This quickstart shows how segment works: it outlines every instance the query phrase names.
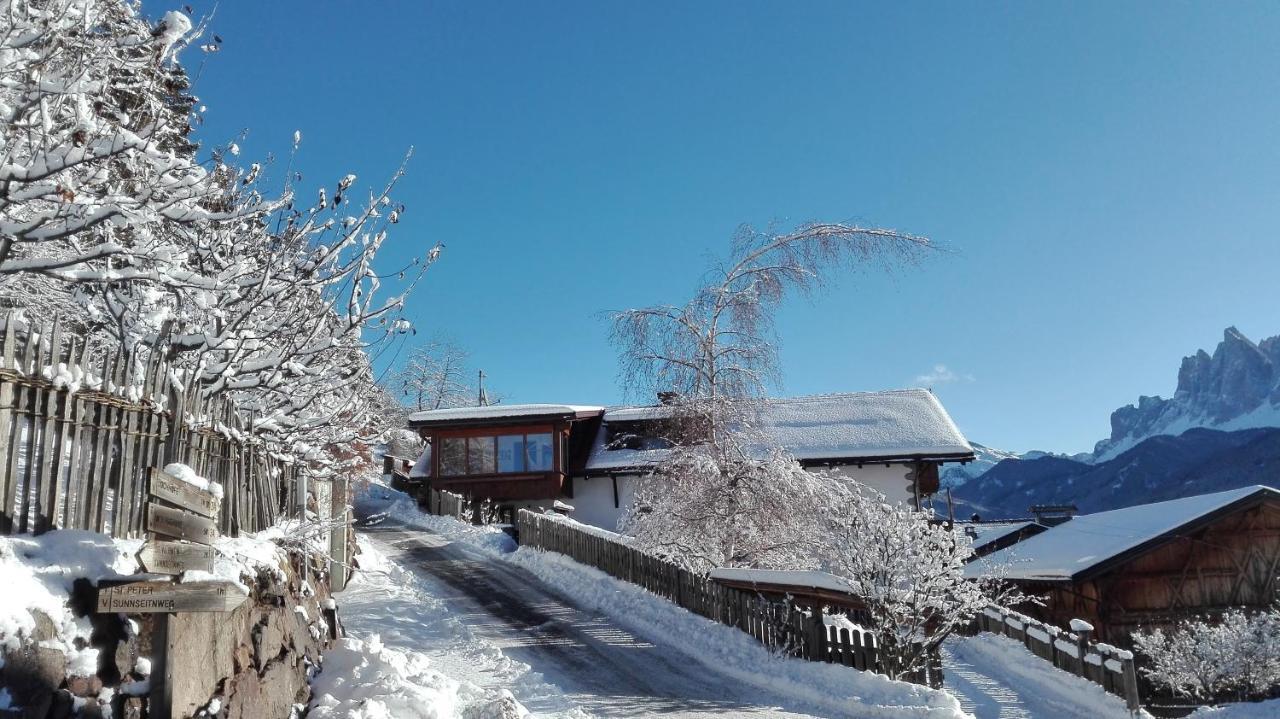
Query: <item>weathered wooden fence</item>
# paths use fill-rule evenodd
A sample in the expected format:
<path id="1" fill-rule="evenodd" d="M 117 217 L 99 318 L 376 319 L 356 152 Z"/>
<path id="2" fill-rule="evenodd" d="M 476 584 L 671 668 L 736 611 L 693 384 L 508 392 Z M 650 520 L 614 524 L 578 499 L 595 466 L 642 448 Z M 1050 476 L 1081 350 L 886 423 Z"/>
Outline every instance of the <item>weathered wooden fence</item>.
<path id="1" fill-rule="evenodd" d="M 521 509 L 517 515 L 519 544 L 564 554 L 580 563 L 597 568 L 614 577 L 640 586 L 706 618 L 744 631 L 772 650 L 809 660 L 833 663 L 879 673 L 889 673 L 870 634 L 844 626 L 828 626 L 820 608 L 804 608 L 789 599 L 777 600 L 754 593 L 724 586 L 704 575 L 695 573 L 631 547 L 616 535 L 582 525 L 565 522 L 554 516 Z M 935 661 L 928 667 L 903 678 L 919 684 L 941 686 L 941 666 Z"/>
<path id="2" fill-rule="evenodd" d="M 263 529 L 297 508 L 297 466 L 271 454 L 251 430 L 252 418 L 236 412 L 228 401 L 183 387 L 182 373 L 154 358 L 144 363 L 136 353 L 93 354 L 85 341 L 63 330 L 56 319 L 39 328 L 20 331 L 10 315 L 0 337 L 0 534 L 42 532 L 57 528 L 85 529 L 123 537 L 143 535 L 147 470 L 173 462 L 187 463 L 200 475 L 221 483 L 225 493 L 219 531 L 230 535 Z"/>
<path id="3" fill-rule="evenodd" d="M 451 492 L 433 489 L 425 489 L 423 498 L 426 503 L 426 509 L 430 514 L 452 517 L 461 521 L 472 521 L 470 503 L 463 497 Z"/>
<path id="4" fill-rule="evenodd" d="M 1107 691 L 1122 697 L 1131 711 L 1138 711 L 1140 701 L 1133 653 L 1106 644 L 1091 642 L 1076 633 L 1069 632 L 1001 607 L 991 606 L 980 613 L 976 619 L 978 630 L 1004 635 L 1021 643 L 1033 654 L 1051 663 L 1057 668 L 1075 674 L 1100 685 Z"/>

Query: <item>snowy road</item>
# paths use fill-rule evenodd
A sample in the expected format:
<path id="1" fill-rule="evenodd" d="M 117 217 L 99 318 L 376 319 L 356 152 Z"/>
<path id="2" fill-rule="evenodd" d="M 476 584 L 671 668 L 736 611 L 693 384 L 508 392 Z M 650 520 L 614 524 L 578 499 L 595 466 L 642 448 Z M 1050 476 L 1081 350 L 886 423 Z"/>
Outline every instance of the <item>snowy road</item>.
<path id="1" fill-rule="evenodd" d="M 589 715 L 603 717 L 667 716 L 674 717 L 727 716 L 774 717 L 859 716 L 855 708 L 849 714 L 805 713 L 781 708 L 790 702 L 711 671 L 674 647 L 656 645 L 621 628 L 604 615 L 579 608 L 520 567 L 496 561 L 476 549 L 418 529 L 411 529 L 389 522 L 362 530 L 389 559 L 412 573 L 432 599 L 440 600 L 453 619 L 465 626 L 470 637 L 499 650 L 503 658 L 527 665 L 537 674 L 511 690 L 530 711 L 542 715 Z M 449 674 L 482 686 L 511 686 L 510 667 L 491 658 L 457 661 L 455 653 L 444 650 L 435 660 Z M 398 616 L 397 622 L 411 621 L 411 617 Z"/>

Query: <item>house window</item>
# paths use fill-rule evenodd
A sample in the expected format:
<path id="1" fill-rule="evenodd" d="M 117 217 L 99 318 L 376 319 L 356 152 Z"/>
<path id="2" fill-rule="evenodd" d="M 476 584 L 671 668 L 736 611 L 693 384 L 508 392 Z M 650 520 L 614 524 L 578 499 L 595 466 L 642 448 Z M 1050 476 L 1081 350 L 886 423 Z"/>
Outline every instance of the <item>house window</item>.
<path id="1" fill-rule="evenodd" d="M 468 474 L 495 474 L 495 437 L 489 436 L 487 437 L 472 437 L 467 439 L 468 453 Z"/>
<path id="2" fill-rule="evenodd" d="M 445 437 L 440 440 L 440 475 L 445 476 L 454 476 L 466 474 L 467 447 L 465 438 L 453 438 Z"/>
<path id="3" fill-rule="evenodd" d="M 554 452 L 551 433 L 531 434 L 526 436 L 526 446 L 527 462 L 529 471 L 549 471 L 553 468 Z"/>
<path id="4" fill-rule="evenodd" d="M 550 472 L 555 468 L 555 454 L 552 433 L 536 433 L 532 434 L 503 434 L 463 437 L 440 437 L 440 477 L 452 477 L 472 475 L 515 474 L 529 472 Z"/>
<path id="5" fill-rule="evenodd" d="M 506 473 L 525 472 L 526 468 L 523 435 L 502 435 L 497 437 L 497 458 L 498 472 Z"/>

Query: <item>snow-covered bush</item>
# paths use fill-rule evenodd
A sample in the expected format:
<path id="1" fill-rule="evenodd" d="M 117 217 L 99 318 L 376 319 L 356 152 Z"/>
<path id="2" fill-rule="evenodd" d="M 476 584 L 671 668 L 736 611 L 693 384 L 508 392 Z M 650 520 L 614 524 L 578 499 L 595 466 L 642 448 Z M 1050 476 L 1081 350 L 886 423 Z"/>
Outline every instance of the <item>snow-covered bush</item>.
<path id="1" fill-rule="evenodd" d="M 1202 700 L 1230 697 L 1239 699 L 1269 697 L 1280 689 L 1280 608 L 1267 611 L 1248 613 L 1239 609 L 1228 610 L 1215 621 L 1203 618 L 1185 621 L 1173 628 L 1136 633 L 1133 637 L 1135 647 L 1142 657 L 1141 670 L 1150 681 L 1179 695 Z"/>
<path id="2" fill-rule="evenodd" d="M 851 593 L 864 599 L 878 645 L 892 676 L 901 677 L 923 666 L 946 638 L 965 625 L 997 596 L 999 588 L 995 579 L 969 580 L 964 577 L 964 565 L 974 553 L 970 537 L 931 520 L 931 515 L 901 503 L 890 502 L 873 490 L 855 485 L 848 490 L 849 497 L 828 521 L 836 527 L 823 541 L 823 561 L 826 570 L 848 582 Z"/>

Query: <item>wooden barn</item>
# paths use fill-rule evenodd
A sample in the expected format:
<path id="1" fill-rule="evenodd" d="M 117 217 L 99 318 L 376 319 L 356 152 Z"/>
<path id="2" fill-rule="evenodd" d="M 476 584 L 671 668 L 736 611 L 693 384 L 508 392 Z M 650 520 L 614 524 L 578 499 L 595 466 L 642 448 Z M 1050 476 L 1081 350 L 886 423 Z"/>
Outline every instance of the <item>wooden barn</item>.
<path id="1" fill-rule="evenodd" d="M 1219 613 L 1230 607 L 1263 608 L 1276 601 L 1280 568 L 1280 491 L 1263 485 L 1079 516 L 968 565 L 971 576 L 1002 572 L 1027 593 L 1043 598 L 1044 606 L 1025 608 L 1026 613 L 1063 628 L 1076 617 L 1094 625 L 1098 640 L 1126 646 L 1135 629 L 1165 626 L 1185 618 Z"/>

